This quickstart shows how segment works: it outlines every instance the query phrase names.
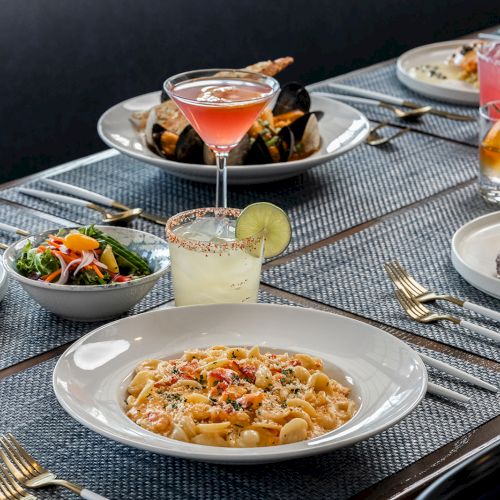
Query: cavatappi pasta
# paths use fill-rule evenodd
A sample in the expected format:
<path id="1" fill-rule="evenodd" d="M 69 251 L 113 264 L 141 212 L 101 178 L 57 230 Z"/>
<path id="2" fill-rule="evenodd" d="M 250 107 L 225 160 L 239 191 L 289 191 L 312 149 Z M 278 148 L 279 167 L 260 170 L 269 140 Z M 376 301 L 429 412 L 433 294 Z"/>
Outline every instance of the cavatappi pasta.
<path id="1" fill-rule="evenodd" d="M 303 354 L 285 354 L 261 353 L 258 347 L 251 348 L 215 346 L 205 350 L 186 351 L 180 359 L 166 360 L 145 360 L 136 369 L 128 389 L 127 416 L 143 428 L 176 440 L 205 445 L 237 447 L 251 447 L 293 443 L 319 436 L 347 422 L 354 414 L 354 402 L 348 398 L 350 390 L 329 377 L 323 371 L 322 360 Z"/>

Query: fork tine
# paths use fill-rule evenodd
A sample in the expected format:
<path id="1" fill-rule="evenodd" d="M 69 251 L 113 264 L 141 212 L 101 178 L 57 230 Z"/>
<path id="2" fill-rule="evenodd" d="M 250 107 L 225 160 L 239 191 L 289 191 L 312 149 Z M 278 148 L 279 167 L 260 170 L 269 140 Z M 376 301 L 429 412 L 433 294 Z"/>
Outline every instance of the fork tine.
<path id="1" fill-rule="evenodd" d="M 11 460 L 14 466 L 24 478 L 28 479 L 32 477 L 34 473 L 33 469 L 23 459 L 15 449 L 12 443 L 8 440 L 6 435 L 0 436 L 0 445 L 6 453 Z"/>
<path id="2" fill-rule="evenodd" d="M 2 464 L 0 464 L 0 469 L 1 469 L 4 476 L 4 483 L 5 481 L 8 486 L 10 483 L 10 488 L 19 494 L 23 494 L 25 493 L 23 488 L 10 476 L 8 472 Z"/>
<path id="3" fill-rule="evenodd" d="M 395 271 L 391 265 L 391 263 L 384 263 L 384 268 L 386 272 L 390 279 L 396 287 L 397 288 L 401 290 L 407 291 L 405 283 L 404 283 L 400 280 L 399 276 Z"/>
<path id="4" fill-rule="evenodd" d="M 40 465 L 37 460 L 34 459 L 14 437 L 11 433 L 7 433 L 7 436 L 13 444 L 17 451 L 24 460 L 24 462 L 28 465 L 30 469 L 36 472 L 42 473 L 46 471 Z"/>
<path id="5" fill-rule="evenodd" d="M 428 290 L 415 280 L 399 262 L 395 261 L 394 260 L 392 264 L 393 264 L 395 268 L 399 270 L 400 274 L 406 277 L 407 281 L 412 284 L 415 289 L 418 290 L 419 294 L 427 293 L 429 291 Z"/>
<path id="6" fill-rule="evenodd" d="M 0 463 L 0 487 L 7 499 L 15 499 L 20 498 L 17 491 L 13 488 L 8 479 L 9 476 L 7 472 L 4 467 Z"/>
<path id="7" fill-rule="evenodd" d="M 403 288 L 409 291 L 410 295 L 417 296 L 423 293 L 421 287 L 416 287 L 412 280 L 408 279 L 408 273 L 405 273 L 403 268 L 394 261 L 389 263 L 388 262 L 388 266 L 396 277 L 402 284 L 402 288 Z"/>
<path id="8" fill-rule="evenodd" d="M 397 299 L 404 310 L 410 317 L 414 319 L 418 319 L 418 316 L 413 309 L 410 303 L 408 303 L 408 299 L 406 295 L 399 290 L 396 290 L 395 294 Z"/>
<path id="9" fill-rule="evenodd" d="M 29 477 L 20 472 L 18 468 L 14 465 L 7 455 L 4 452 L 2 448 L 0 448 L 0 458 L 5 464 L 10 472 L 15 476 L 17 480 L 22 481 Z"/>

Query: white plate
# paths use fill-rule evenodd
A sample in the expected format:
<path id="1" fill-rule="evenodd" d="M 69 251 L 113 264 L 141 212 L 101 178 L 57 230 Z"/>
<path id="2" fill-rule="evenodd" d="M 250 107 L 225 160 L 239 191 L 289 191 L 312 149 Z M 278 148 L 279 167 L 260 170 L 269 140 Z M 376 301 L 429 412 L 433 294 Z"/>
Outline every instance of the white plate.
<path id="1" fill-rule="evenodd" d="M 425 64 L 442 63 L 458 48 L 463 45 L 469 43 L 477 42 L 477 40 L 451 40 L 453 41 L 440 42 L 419 47 L 406 52 L 399 57 L 397 61 L 397 75 L 400 81 L 409 88 L 422 95 L 446 102 L 471 105 L 475 105 L 479 104 L 479 89 L 466 82 L 455 80 L 447 80 L 442 83 L 438 82 L 434 83 L 426 82 L 419 80 L 410 74 L 411 68 Z"/>
<path id="2" fill-rule="evenodd" d="M 500 279 L 496 277 L 496 258 L 500 251 L 500 212 L 495 212 L 475 219 L 467 223 L 457 230 L 452 239 L 451 259 L 454 267 L 461 276 L 474 287 L 500 300 Z"/>
<path id="3" fill-rule="evenodd" d="M 362 142 L 369 133 L 369 123 L 364 115 L 348 105 L 326 98 L 311 96 L 311 111 L 322 110 L 325 114 L 319 122 L 320 133 L 322 140 L 321 149 L 309 157 L 298 161 L 270 164 L 234 166 L 228 166 L 228 183 L 233 184 L 249 184 L 264 183 L 292 177 L 348 151 Z M 149 109 L 160 102 L 160 91 L 147 94 L 129 99 L 114 106 L 105 112 L 98 121 L 97 130 L 102 140 L 109 146 L 131 157 L 157 166 L 176 176 L 192 180 L 210 183 L 215 182 L 216 166 L 181 163 L 165 159 L 154 153 L 146 146 L 142 134 L 139 134 L 129 119 L 134 111 Z"/>
<path id="4" fill-rule="evenodd" d="M 405 344 L 391 335 L 367 324 L 327 313 L 305 308 L 258 304 L 225 304 L 219 305 L 180 307 L 147 313 L 108 324 L 84 336 L 63 354 L 55 367 L 53 379 L 54 391 L 63 408 L 74 418 L 89 428 L 107 437 L 128 445 L 157 453 L 210 462 L 236 464 L 281 461 L 331 451 L 367 438 L 397 423 L 417 405 L 426 392 L 427 373 L 419 357 Z M 134 368 L 142 359 L 177 357 L 186 349 L 196 347 L 203 348 L 216 344 L 258 346 L 283 351 L 308 353 L 324 359 L 326 371 L 340 382 L 352 387 L 352 395 L 359 408 L 350 421 L 338 429 L 315 439 L 292 444 L 257 448 L 220 448 L 180 442 L 151 433 L 128 419 L 123 411 L 123 399 Z"/>

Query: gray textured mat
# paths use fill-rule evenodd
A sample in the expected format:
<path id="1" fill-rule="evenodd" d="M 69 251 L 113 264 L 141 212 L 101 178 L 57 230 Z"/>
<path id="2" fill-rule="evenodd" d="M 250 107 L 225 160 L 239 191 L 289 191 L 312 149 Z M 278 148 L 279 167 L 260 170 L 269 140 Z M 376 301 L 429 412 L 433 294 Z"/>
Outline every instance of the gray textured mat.
<path id="1" fill-rule="evenodd" d="M 413 412 L 400 423 L 384 432 L 354 446 L 321 456 L 275 464 L 242 467 L 211 465 L 162 456 L 126 447 L 93 433 L 71 419 L 58 404 L 52 392 L 51 377 L 55 359 L 40 365 L 0 381 L 0 433 L 10 431 L 45 465 L 62 477 L 75 481 L 114 500 L 138 500 L 185 499 L 221 500 L 265 498 L 271 500 L 311 498 L 315 500 L 347 498 L 369 487 L 482 424 L 498 414 L 499 396 L 441 375 L 430 374 L 433 381 L 471 396 L 473 400 L 467 405 L 456 404 L 428 395 Z M 433 356 L 454 364 L 492 383 L 500 383 L 498 374 L 433 352 Z M 75 496 L 61 489 L 45 489 L 35 492 L 40 499 L 69 499 Z"/>
<path id="2" fill-rule="evenodd" d="M 482 201 L 475 186 L 470 186 L 417 207 L 386 218 L 382 222 L 349 237 L 301 256 L 286 264 L 269 269 L 263 275 L 263 282 L 293 293 L 445 343 L 500 362 L 500 347 L 491 340 L 447 322 L 443 323 L 424 325 L 411 320 L 405 315 L 393 295 L 393 288 L 383 269 L 383 263 L 389 260 L 398 260 L 422 283 L 432 290 L 449 293 L 496 310 L 500 310 L 500 302 L 467 284 L 454 269 L 449 258 L 451 237 L 456 230 L 467 221 L 493 210 Z M 490 322 L 478 316 L 441 302 L 429 308 L 451 311 L 499 331 L 498 323 Z"/>
<path id="3" fill-rule="evenodd" d="M 229 205 L 243 207 L 255 201 L 269 201 L 283 207 L 290 215 L 294 229 L 292 243 L 287 251 L 293 251 L 359 224 L 473 178 L 477 169 L 476 151 L 469 147 L 449 143 L 442 140 L 413 133 L 405 135 L 388 147 L 376 148 L 363 145 L 331 162 L 311 170 L 303 175 L 285 181 L 258 186 L 229 186 Z M 183 210 L 204 206 L 212 206 L 214 202 L 214 186 L 178 179 L 157 168 L 119 154 L 118 155 L 56 175 L 56 179 L 83 187 L 116 199 L 131 206 L 140 206 L 153 213 L 169 216 Z M 44 201 L 19 193 L 15 187 L 0 192 L 1 196 L 58 216 L 81 223 L 98 222 L 98 218 L 88 209 Z M 133 222 L 131 226 L 164 236 L 164 228 L 141 219 Z M 42 181 L 28 183 L 30 187 L 49 189 Z"/>
<path id="4" fill-rule="evenodd" d="M 387 95 L 404 98 L 423 105 L 431 105 L 442 110 L 470 116 L 478 118 L 477 106 L 455 105 L 442 102 L 417 94 L 400 83 L 396 75 L 396 65 L 391 63 L 350 76 L 348 75 L 334 82 L 383 93 Z M 434 134 L 438 136 L 463 142 L 472 145 L 477 146 L 478 126 L 476 121 L 456 121 L 433 115 L 427 114 L 418 121 L 414 122 L 405 122 L 395 117 L 392 112 L 375 106 L 353 103 L 352 105 L 360 110 L 373 120 L 382 121 L 388 121 L 392 123 L 405 126 Z M 328 89 L 325 81 L 308 87 L 312 89 L 337 93 L 345 93 L 335 90 Z"/>

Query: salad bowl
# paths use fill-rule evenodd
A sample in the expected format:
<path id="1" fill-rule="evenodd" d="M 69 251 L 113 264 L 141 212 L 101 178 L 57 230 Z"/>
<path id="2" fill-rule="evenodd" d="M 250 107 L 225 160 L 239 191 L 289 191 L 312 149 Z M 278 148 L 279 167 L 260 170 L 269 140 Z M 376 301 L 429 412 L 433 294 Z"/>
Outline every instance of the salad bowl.
<path id="1" fill-rule="evenodd" d="M 78 321 L 98 321 L 113 318 L 127 311 L 142 299 L 168 270 L 170 265 L 169 251 L 167 242 L 156 236 L 146 232 L 123 227 L 101 226 L 95 226 L 96 229 L 118 241 L 130 250 L 136 253 L 148 262 L 152 274 L 135 278 L 130 281 L 88 285 L 61 284 L 34 279 L 22 275 L 17 268 L 17 262 L 23 253 L 23 249 L 29 242 L 34 248 L 45 242 L 50 234 L 58 232 L 57 230 L 47 231 L 20 240 L 13 244 L 5 251 L 3 260 L 6 273 L 19 282 L 26 292 L 38 303 L 46 309 L 63 318 Z M 78 228 L 64 228 L 69 230 Z"/>

